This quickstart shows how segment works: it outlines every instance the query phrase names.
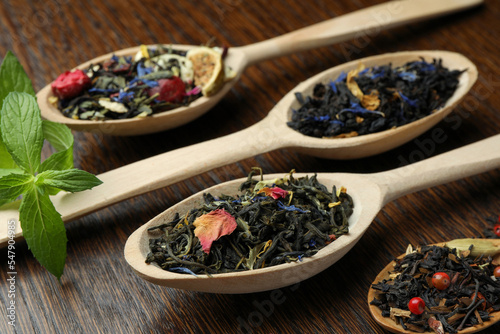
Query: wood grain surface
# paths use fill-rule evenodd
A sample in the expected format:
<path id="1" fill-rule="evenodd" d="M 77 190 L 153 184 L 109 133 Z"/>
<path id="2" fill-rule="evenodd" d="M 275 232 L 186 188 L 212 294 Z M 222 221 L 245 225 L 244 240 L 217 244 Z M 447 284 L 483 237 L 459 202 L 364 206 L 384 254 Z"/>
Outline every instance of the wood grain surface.
<path id="1" fill-rule="evenodd" d="M 75 166 L 97 174 L 164 152 L 238 131 L 259 121 L 288 91 L 307 78 L 337 64 L 367 56 L 404 50 L 443 49 L 462 53 L 475 63 L 479 71 L 478 81 L 469 94 L 454 112 L 431 130 L 409 143 L 381 155 L 352 161 L 338 161 L 315 158 L 289 150 L 274 151 L 225 166 L 86 216 L 67 225 L 68 256 L 64 274 L 60 283 L 37 263 L 24 241 L 16 242 L 15 327 L 8 325 L 7 308 L 10 302 L 6 249 L 0 250 L 0 333 L 387 333 L 370 317 L 366 298 L 370 283 L 393 257 L 404 252 L 408 244 L 427 244 L 465 237 L 483 237 L 485 229 L 493 226 L 486 218 L 500 215 L 500 170 L 493 171 L 403 197 L 385 206 L 361 240 L 342 260 L 318 275 L 296 285 L 272 291 L 241 295 L 222 295 L 188 292 L 152 285 L 134 275 L 123 258 L 123 246 L 132 232 L 165 209 L 194 193 L 218 183 L 246 176 L 252 166 L 259 166 L 267 173 L 285 173 L 293 169 L 302 172 L 379 172 L 418 161 L 498 133 L 500 126 L 500 70 L 498 65 L 500 50 L 500 1 L 486 0 L 483 6 L 449 16 L 386 31 L 377 29 L 343 43 L 260 63 L 248 68 L 235 88 L 215 108 L 194 122 L 170 131 L 137 137 L 113 137 L 100 134 L 75 132 Z M 323 0 L 300 1 L 228 0 L 199 1 L 105 0 L 78 1 L 74 0 L 13 0 L 0 2 L 0 58 L 9 50 L 14 51 L 38 90 L 63 72 L 87 60 L 112 51 L 141 44 L 165 43 L 240 46 L 262 41 L 309 25 L 385 1 L 379 0 L 333 1 Z M 499 333 L 498 323 L 483 333 Z M 52 154 L 49 146 L 43 150 L 44 158 Z"/>

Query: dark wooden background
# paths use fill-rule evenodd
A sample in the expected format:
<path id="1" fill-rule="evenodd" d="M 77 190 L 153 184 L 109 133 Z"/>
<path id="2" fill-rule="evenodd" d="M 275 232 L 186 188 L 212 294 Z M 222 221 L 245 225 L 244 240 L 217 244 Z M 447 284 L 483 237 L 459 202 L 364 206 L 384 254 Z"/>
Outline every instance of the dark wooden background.
<path id="1" fill-rule="evenodd" d="M 246 176 L 252 166 L 261 166 L 266 173 L 285 173 L 293 168 L 300 172 L 374 172 L 387 170 L 459 147 L 499 133 L 500 123 L 500 69 L 499 64 L 500 44 L 500 1 L 490 0 L 484 6 L 447 17 L 371 34 L 336 45 L 264 62 L 247 69 L 240 82 L 213 110 L 194 122 L 167 132 L 130 138 L 75 132 L 75 162 L 77 167 L 98 174 L 164 152 L 238 131 L 260 121 L 282 96 L 306 78 L 346 61 L 393 51 L 427 49 L 443 49 L 462 53 L 471 59 L 479 69 L 479 81 L 453 115 L 437 125 L 446 135 L 446 142 L 432 142 L 430 132 L 399 148 L 378 156 L 352 161 L 337 161 L 314 158 L 287 150 L 275 151 L 222 167 L 154 192 L 121 203 L 68 224 L 68 255 L 66 268 L 60 283 L 36 262 L 23 241 L 16 244 L 16 329 L 7 324 L 6 309 L 8 301 L 7 250 L 0 250 L 0 333 L 234 333 L 385 333 L 370 316 L 366 300 L 367 290 L 374 277 L 394 256 L 403 253 L 409 243 L 423 244 L 463 237 L 480 237 L 490 224 L 485 219 L 500 214 L 500 170 L 494 171 L 405 196 L 384 207 L 360 242 L 340 261 L 320 274 L 295 286 L 267 292 L 242 295 L 219 295 L 181 291 L 153 285 L 142 280 L 133 274 L 123 257 L 123 248 L 128 236 L 137 228 L 165 209 L 194 193 L 221 182 Z M 17 55 L 38 91 L 62 72 L 99 55 L 144 43 L 202 44 L 212 41 L 214 45 L 240 46 L 264 40 L 312 24 L 384 1 L 378 0 L 331 1 L 207 0 L 202 1 L 102 0 L 78 1 L 74 0 L 13 0 L 0 2 L 0 58 L 10 49 Z M 484 333 L 499 333 L 498 324 Z M 52 152 L 46 146 L 45 157 Z"/>

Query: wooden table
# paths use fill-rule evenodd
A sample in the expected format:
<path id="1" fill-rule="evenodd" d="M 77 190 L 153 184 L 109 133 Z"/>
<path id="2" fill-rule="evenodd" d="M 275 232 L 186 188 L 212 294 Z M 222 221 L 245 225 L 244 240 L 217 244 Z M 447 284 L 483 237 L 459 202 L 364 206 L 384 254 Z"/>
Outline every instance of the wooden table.
<path id="1" fill-rule="evenodd" d="M 261 166 L 265 173 L 285 173 L 293 169 L 302 172 L 375 172 L 391 169 L 451 150 L 499 133 L 500 123 L 500 69 L 499 64 L 500 45 L 500 1 L 487 1 L 484 6 L 450 16 L 386 31 L 375 31 L 339 44 L 260 63 L 248 69 L 233 90 L 213 110 L 190 124 L 166 132 L 136 137 L 115 137 L 93 133 L 75 133 L 75 167 L 97 174 L 164 152 L 225 135 L 245 128 L 261 120 L 282 96 L 306 78 L 341 63 L 362 57 L 401 50 L 442 49 L 463 53 L 477 65 L 480 77 L 471 92 L 451 116 L 436 126 L 444 131 L 446 140 L 436 143 L 429 132 L 398 148 L 378 156 L 352 161 L 337 161 L 315 158 L 288 150 L 274 151 L 219 168 L 86 216 L 67 225 L 68 255 L 65 271 L 60 283 L 37 263 L 22 240 L 16 244 L 16 328 L 9 327 L 6 310 L 8 301 L 7 250 L 1 249 L 0 292 L 0 333 L 232 333 L 385 333 L 369 315 L 366 297 L 372 279 L 394 256 L 404 252 L 408 244 L 424 244 L 464 237 L 481 237 L 485 229 L 492 226 L 486 219 L 500 214 L 500 170 L 493 171 L 403 197 L 384 207 L 360 242 L 341 260 L 320 274 L 297 285 L 273 291 L 242 295 L 219 295 L 181 291 L 153 285 L 137 277 L 124 260 L 123 249 L 128 236 L 137 228 L 162 211 L 192 194 L 218 183 L 246 176 L 253 166 Z M 11 50 L 18 56 L 38 91 L 62 72 L 99 55 L 144 43 L 205 44 L 235 46 L 250 44 L 365 7 L 384 2 L 380 0 L 333 1 L 245 1 L 239 0 L 171 1 L 131 0 L 126 1 L 20 0 L 0 3 L 0 56 Z M 497 333 L 500 329 L 498 324 L 483 333 Z M 43 152 L 45 157 L 52 153 L 48 145 Z"/>

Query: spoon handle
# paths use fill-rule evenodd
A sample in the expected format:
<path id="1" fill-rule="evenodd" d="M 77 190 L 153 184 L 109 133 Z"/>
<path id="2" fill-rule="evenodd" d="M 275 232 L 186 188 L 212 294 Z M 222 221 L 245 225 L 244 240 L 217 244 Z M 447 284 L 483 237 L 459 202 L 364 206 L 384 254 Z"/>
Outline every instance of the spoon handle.
<path id="1" fill-rule="evenodd" d="M 371 175 L 380 186 L 385 194 L 384 200 L 384 204 L 389 202 L 404 195 L 428 188 L 492 170 L 500 167 L 500 134 L 499 134 L 480 141 L 425 160 L 392 170 Z M 413 156 L 411 152 L 408 156 Z"/>
<path id="2" fill-rule="evenodd" d="M 355 38 L 359 39 L 360 43 L 354 44 L 357 49 L 361 48 L 384 29 L 391 28 L 463 10 L 481 4 L 483 0 L 407 0 L 403 1 L 390 1 L 353 12 L 300 29 L 268 40 L 237 48 L 247 55 L 248 66 L 261 61 L 286 55 L 297 52 L 330 45 Z M 346 54 L 346 58 L 350 58 L 351 54 Z"/>
<path id="3" fill-rule="evenodd" d="M 268 116 L 258 123 L 238 132 L 222 137 L 168 152 L 121 167 L 96 176 L 104 183 L 90 190 L 76 193 L 68 193 L 62 192 L 52 198 L 55 208 L 62 216 L 63 221 L 67 222 L 119 202 L 175 183 L 218 167 L 279 148 L 285 145 L 283 140 L 274 135 L 273 128 L 273 121 Z M 22 231 L 18 220 L 19 214 L 19 201 L 4 206 L 0 211 L 0 247 L 6 246 L 9 239 L 9 227 L 15 231 L 14 238 L 18 239 L 22 238 Z"/>

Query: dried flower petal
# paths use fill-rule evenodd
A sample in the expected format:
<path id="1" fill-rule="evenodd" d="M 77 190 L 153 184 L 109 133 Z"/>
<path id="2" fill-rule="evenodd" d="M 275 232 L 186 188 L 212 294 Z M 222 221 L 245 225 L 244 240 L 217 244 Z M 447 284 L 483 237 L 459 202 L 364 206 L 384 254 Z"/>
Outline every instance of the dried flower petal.
<path id="1" fill-rule="evenodd" d="M 360 88 L 354 78 L 358 76 L 359 71 L 359 67 L 358 69 L 352 70 L 347 74 L 346 85 L 353 95 L 361 101 L 364 95 L 363 91 Z"/>
<path id="2" fill-rule="evenodd" d="M 223 209 L 218 209 L 206 214 L 205 214 L 197 218 L 192 224 L 196 227 L 194 232 L 200 241 L 202 248 L 205 253 L 210 253 L 210 249 L 213 242 L 223 236 L 231 234 L 236 229 L 237 225 L 235 218 Z"/>
<path id="3" fill-rule="evenodd" d="M 435 317 L 430 317 L 428 320 L 428 322 L 429 326 L 433 329 L 435 333 L 440 334 L 445 334 L 442 323 L 434 318 Z"/>
<path id="4" fill-rule="evenodd" d="M 363 95 L 361 99 L 361 104 L 365 109 L 369 110 L 374 111 L 379 108 L 380 104 L 380 100 L 379 97 L 378 92 L 374 91 L 369 95 Z"/>
<path id="5" fill-rule="evenodd" d="M 278 187 L 268 188 L 269 187 L 264 187 L 257 192 L 259 193 L 263 193 L 267 196 L 269 196 L 273 198 L 274 199 L 284 198 L 288 195 L 288 191 L 282 189 Z"/>

